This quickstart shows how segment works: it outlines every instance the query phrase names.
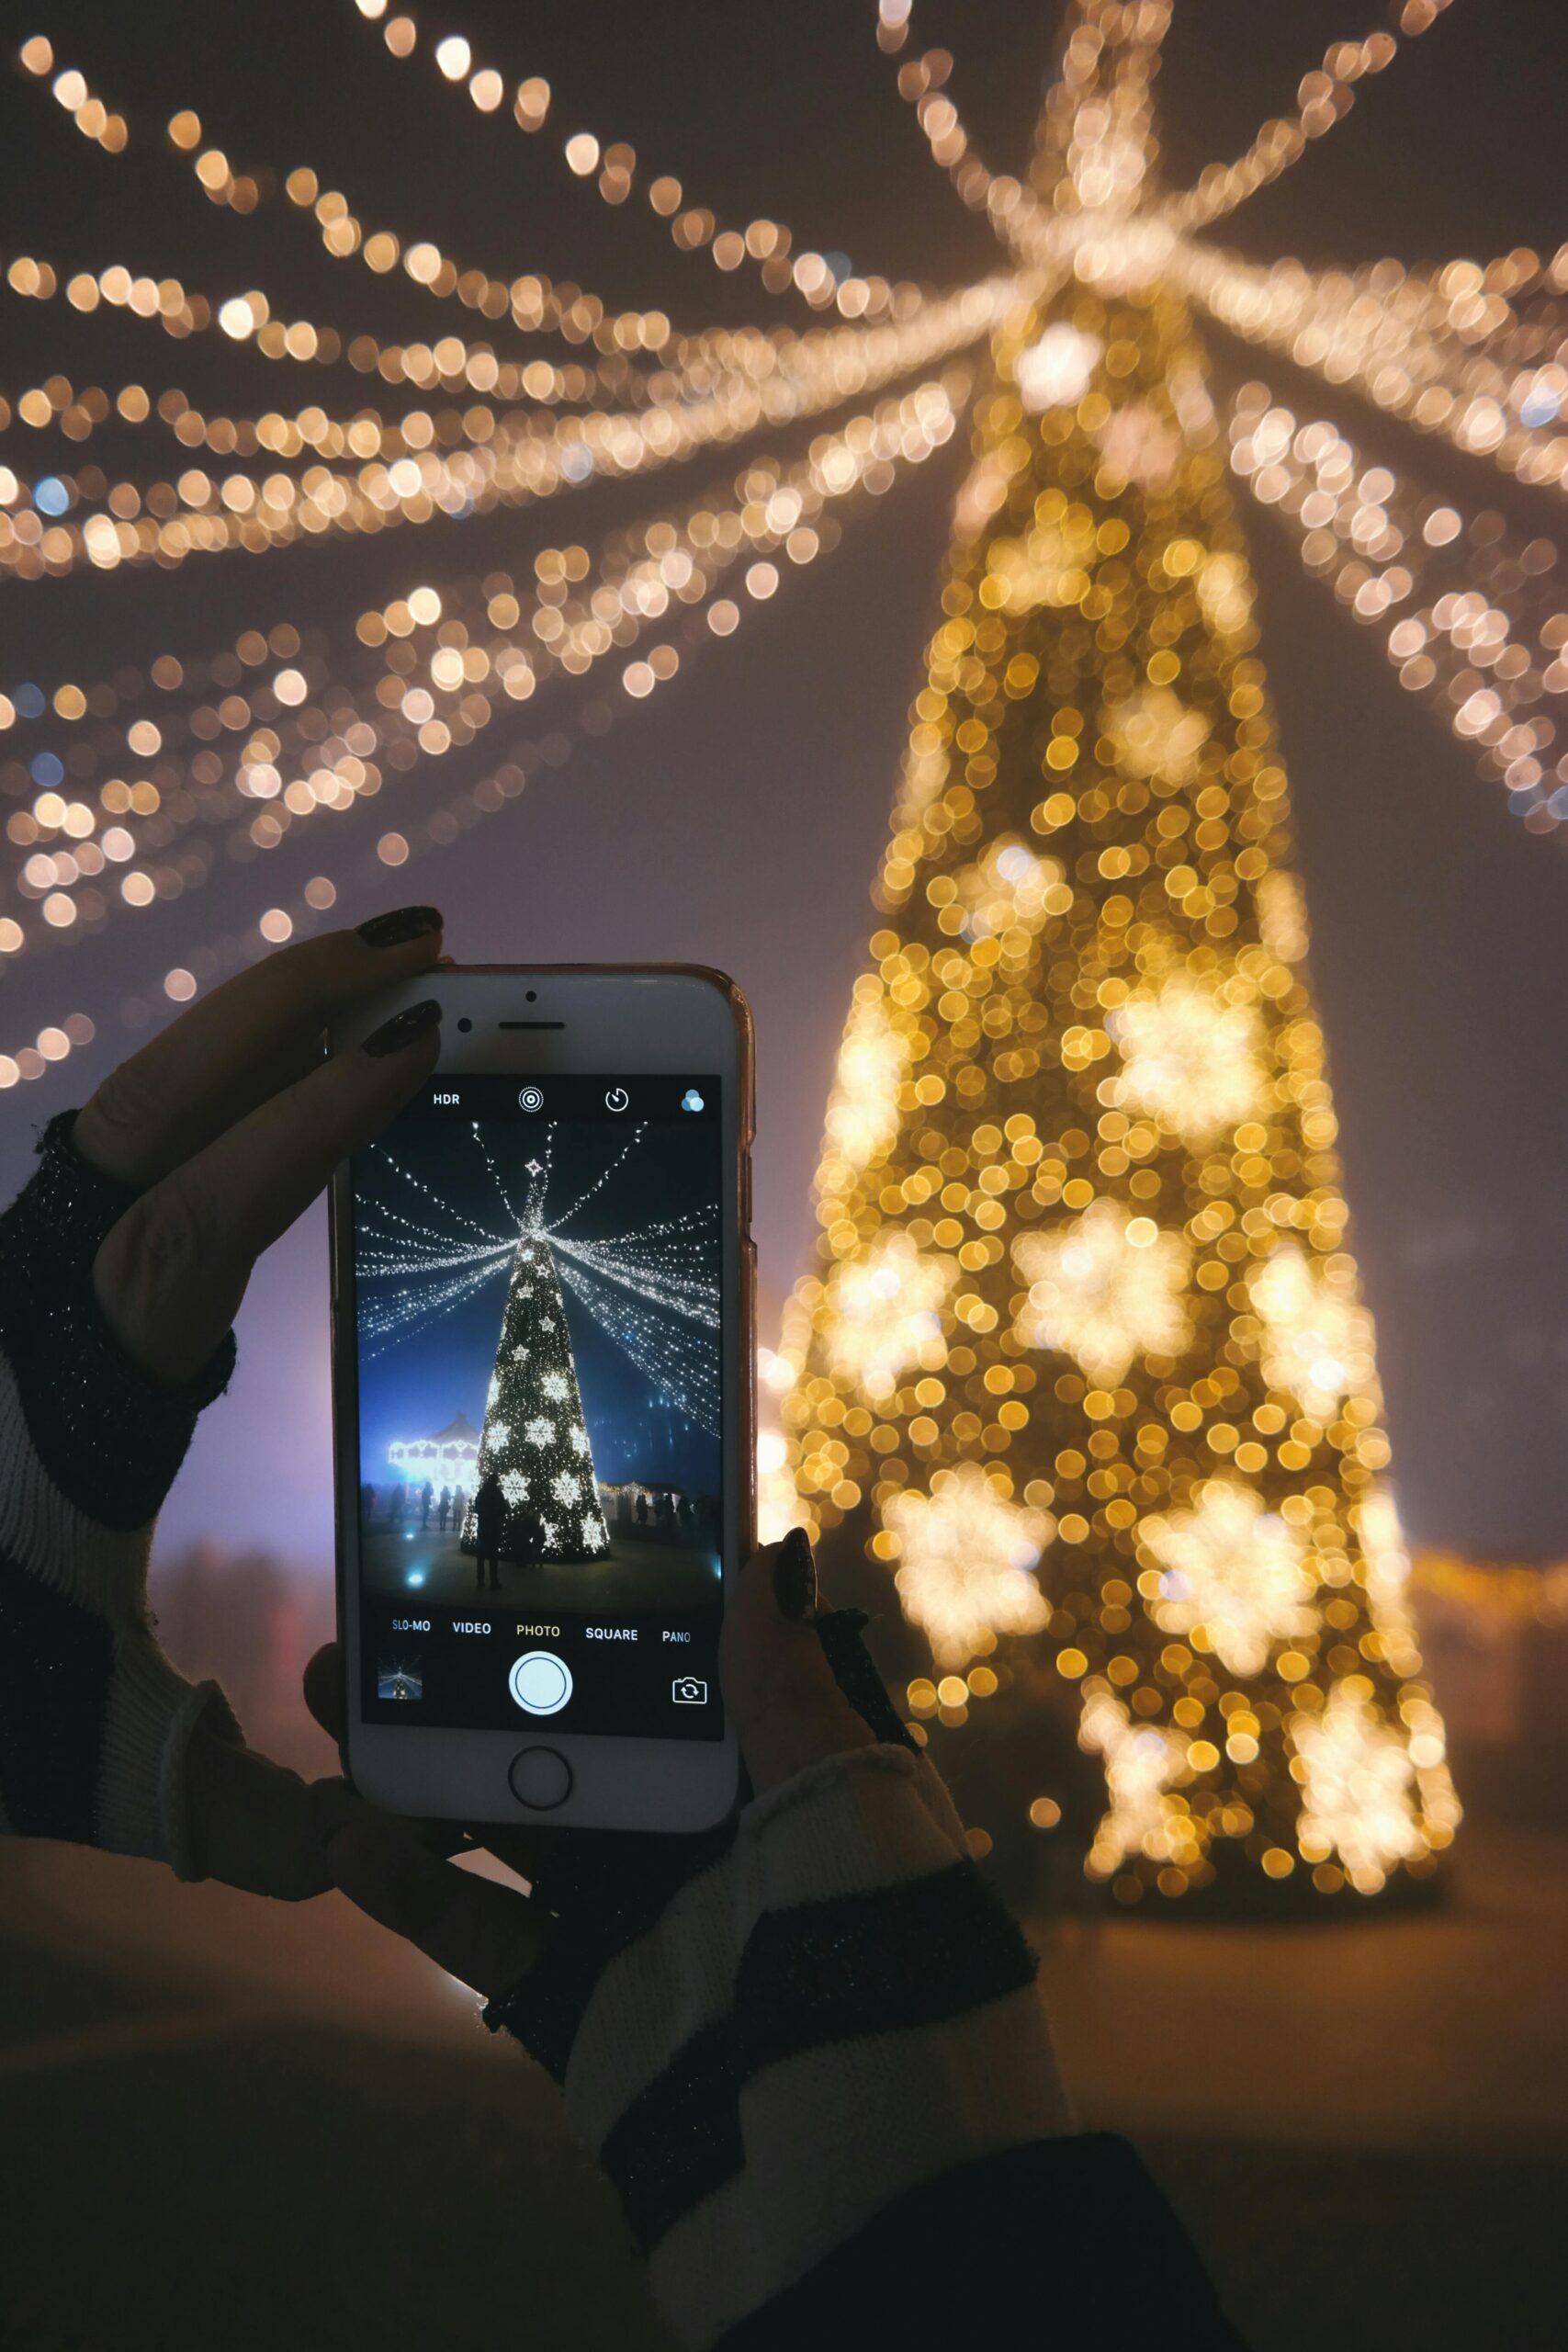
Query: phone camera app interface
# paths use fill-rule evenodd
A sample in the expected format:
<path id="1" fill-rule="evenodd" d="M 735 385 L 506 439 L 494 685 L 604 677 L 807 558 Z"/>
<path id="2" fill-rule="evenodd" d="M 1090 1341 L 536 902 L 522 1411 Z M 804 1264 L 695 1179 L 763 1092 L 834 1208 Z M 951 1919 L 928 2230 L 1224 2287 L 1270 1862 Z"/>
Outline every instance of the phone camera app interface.
<path id="1" fill-rule="evenodd" d="M 358 1362 L 362 1702 L 367 1720 L 512 1730 L 546 1716 L 556 1730 L 708 1740 L 722 1736 L 716 1650 L 722 1603 L 721 1136 L 718 1081 L 711 1077 L 626 1077 L 441 1078 L 353 1166 Z"/>

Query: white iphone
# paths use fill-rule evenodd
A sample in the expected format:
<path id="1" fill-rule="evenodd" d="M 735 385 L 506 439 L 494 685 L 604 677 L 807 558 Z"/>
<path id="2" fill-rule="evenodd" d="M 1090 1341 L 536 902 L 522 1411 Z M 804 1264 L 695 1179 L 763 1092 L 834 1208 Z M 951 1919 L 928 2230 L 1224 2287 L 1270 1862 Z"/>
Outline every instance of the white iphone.
<path id="1" fill-rule="evenodd" d="M 355 1044 L 403 1006 L 434 995 L 444 1016 L 437 1071 L 390 1127 L 337 1174 L 332 1202 L 339 1618 L 346 1679 L 345 1764 L 357 1789 L 386 1809 L 457 1820 L 689 1832 L 720 1821 L 737 1799 L 739 1751 L 726 1723 L 716 1659 L 727 1588 L 753 1539 L 754 1501 L 750 1146 L 753 1132 L 751 1029 L 746 1001 L 725 976 L 699 967 L 471 967 L 426 975 L 380 1000 L 333 1041 Z"/>

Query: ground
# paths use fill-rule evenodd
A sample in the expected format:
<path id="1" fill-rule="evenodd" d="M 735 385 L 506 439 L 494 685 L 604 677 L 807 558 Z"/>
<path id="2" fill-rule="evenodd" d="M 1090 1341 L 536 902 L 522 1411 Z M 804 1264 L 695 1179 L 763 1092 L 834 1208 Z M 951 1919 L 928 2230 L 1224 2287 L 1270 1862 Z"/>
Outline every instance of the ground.
<path id="1" fill-rule="evenodd" d="M 547 2079 L 481 2030 L 473 1998 L 331 1897 L 290 1910 L 211 1886 L 178 1887 L 150 1866 L 13 1840 L 0 1845 L 0 2175 L 7 2183 L 0 2338 L 14 2352 L 493 2352 L 501 2344 L 577 2352 L 649 2352 L 664 2346 L 607 2191 L 566 2139 Z M 1189 2223 L 1254 2352 L 1545 2352 L 1563 2341 L 1555 2247 L 1568 2184 L 1568 2018 L 1559 1969 L 1568 1930 L 1568 1840 L 1476 1822 L 1455 1857 L 1451 1902 L 1428 1917 L 1353 1918 L 1310 1930 L 1204 1927 L 1173 1919 L 1037 1919 L 1031 1924 L 1064 2067 L 1084 2121 L 1131 2132 Z M 1039 2341 L 1049 2343 L 1049 2217 L 1041 2217 Z"/>
<path id="2" fill-rule="evenodd" d="M 613 1532 L 608 1559 L 578 1565 L 500 1563 L 501 1589 L 528 1610 L 554 1613 L 588 1610 L 605 1614 L 651 1609 L 678 1612 L 714 1606 L 716 1586 L 712 1551 L 693 1544 L 659 1543 Z M 412 1588 L 426 1601 L 469 1602 L 477 1590 L 474 1557 L 462 1552 L 456 1530 L 439 1531 L 434 1513 L 428 1526 L 376 1526 L 367 1540 L 364 1554 L 367 1589 L 405 1598 Z"/>

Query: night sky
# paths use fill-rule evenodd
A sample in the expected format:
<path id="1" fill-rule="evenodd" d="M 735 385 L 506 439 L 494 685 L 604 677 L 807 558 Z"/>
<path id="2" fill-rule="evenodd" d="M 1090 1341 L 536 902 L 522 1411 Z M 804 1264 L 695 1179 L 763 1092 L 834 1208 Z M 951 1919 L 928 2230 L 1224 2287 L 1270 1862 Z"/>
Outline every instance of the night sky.
<path id="1" fill-rule="evenodd" d="M 460 18 L 484 61 L 554 85 L 553 142 L 476 117 L 422 65 L 394 63 L 346 0 L 250 7 L 50 6 L 30 24 L 133 122 L 126 157 L 101 154 L 33 82 L 0 79 L 7 180 L 0 244 L 75 269 L 119 262 L 218 294 L 262 284 L 299 312 L 391 337 L 434 334 L 439 312 L 411 286 L 328 260 L 308 217 L 275 201 L 246 220 L 209 204 L 149 130 L 187 106 L 242 169 L 310 162 L 361 214 L 510 277 L 534 266 L 692 324 L 811 315 L 676 249 L 643 203 L 612 210 L 559 163 L 558 132 L 581 126 L 637 147 L 640 172 L 672 172 L 725 220 L 769 214 L 863 271 L 952 285 L 994 266 L 989 238 L 933 167 L 859 0 L 795 0 L 790 7 L 465 3 Z M 1529 837 L 1461 748 L 1395 685 L 1381 644 L 1344 620 L 1268 518 L 1248 505 L 1265 642 L 1294 798 L 1357 1247 L 1378 1325 L 1401 1499 L 1412 1535 L 1494 1555 L 1568 1550 L 1568 1263 L 1561 1007 L 1568 1001 L 1568 871 L 1559 842 Z M 348 921 L 404 899 L 437 897 L 461 959 L 695 959 L 732 971 L 754 1003 L 760 1046 L 756 1209 L 765 1295 L 783 1293 L 810 1246 L 808 1185 L 838 1034 L 870 925 L 867 903 L 963 458 L 962 437 L 846 524 L 843 546 L 793 579 L 764 615 L 458 846 L 374 884 L 355 879 L 370 817 L 347 816 L 321 851 Z M 1314 265 L 1553 249 L 1562 234 L 1561 109 L 1568 28 L 1561 0 L 1458 1 L 1299 165 L 1224 226 L 1224 241 L 1263 258 L 1292 251 Z M 284 618 L 343 632 L 355 612 L 425 578 L 503 565 L 521 575 L 539 546 L 603 535 L 736 471 L 739 447 L 651 481 L 596 484 L 555 505 L 275 553 L 6 588 L 0 682 L 85 683 L 170 649 L 202 653 Z M 316 1218 L 283 1245 L 242 1317 L 240 1374 L 205 1426 L 164 1522 L 165 1543 L 216 1528 L 321 1565 L 331 1558 L 324 1226 Z M 99 1044 L 6 1103 L 0 1179 L 20 1178 L 35 1123 L 82 1094 L 130 1040 L 116 1011 L 213 931 L 254 920 L 267 879 L 246 866 L 192 897 L 110 925 L 103 941 L 27 956 L 0 978 L 0 1050 L 76 1008 L 98 1023 Z M 1334 40 L 1365 32 L 1382 12 L 1351 0 L 1183 0 L 1156 89 L 1171 182 L 1240 152 Z M 130 379 L 239 413 L 314 399 L 343 413 L 371 394 L 347 369 L 282 370 L 209 334 L 181 345 L 104 310 L 92 318 L 1 293 L 6 395 L 55 371 L 112 388 Z M 1035 0 L 916 0 L 914 45 L 953 49 L 953 94 L 996 167 L 1022 169 L 1058 11 Z M 1217 390 L 1261 374 L 1302 417 L 1333 414 L 1370 452 L 1537 532 L 1556 528 L 1559 508 L 1214 334 Z M 170 444 L 100 433 L 86 452 L 15 426 L 0 453 L 20 471 L 93 459 L 143 473 Z M 818 425 L 757 440 L 793 457 Z"/>

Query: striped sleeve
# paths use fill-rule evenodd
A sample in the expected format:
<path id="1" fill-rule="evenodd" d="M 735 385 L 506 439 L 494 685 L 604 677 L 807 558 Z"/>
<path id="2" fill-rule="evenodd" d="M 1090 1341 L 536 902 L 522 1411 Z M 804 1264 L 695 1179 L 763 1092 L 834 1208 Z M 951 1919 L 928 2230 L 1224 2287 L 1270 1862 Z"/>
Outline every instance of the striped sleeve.
<path id="1" fill-rule="evenodd" d="M 70 1840 L 164 1860 L 185 1876 L 196 1872 L 184 1824 L 182 1773 L 190 1735 L 199 1720 L 239 1736 L 217 1686 L 186 1684 L 159 1651 L 147 1615 L 144 1583 L 153 1521 L 187 1447 L 199 1409 L 227 1384 L 234 1356 L 231 1338 L 197 1381 L 178 1393 L 156 1389 L 120 1351 L 106 1326 L 92 1286 L 97 1248 L 135 1196 L 86 1167 L 71 1144 L 74 1114 L 65 1113 L 45 1130 L 37 1173 L 0 1220 L 0 1830 Z"/>
<path id="2" fill-rule="evenodd" d="M 584 2005 L 563 2074 L 568 2119 L 606 2169 L 648 2261 L 654 2298 L 686 2344 L 706 2346 L 807 2278 L 894 2201 L 956 2166 L 1071 2130 L 1034 1984 L 1035 1962 L 1016 1926 L 968 1859 L 950 1801 L 930 1764 L 906 1748 L 879 1744 L 815 1766 L 744 1810 L 735 1831 L 605 1962 Z"/>

